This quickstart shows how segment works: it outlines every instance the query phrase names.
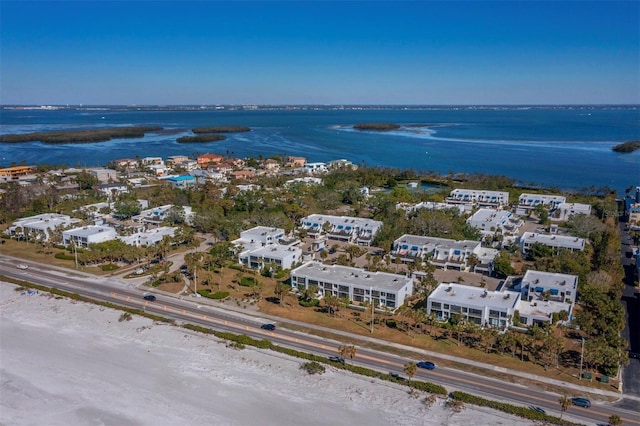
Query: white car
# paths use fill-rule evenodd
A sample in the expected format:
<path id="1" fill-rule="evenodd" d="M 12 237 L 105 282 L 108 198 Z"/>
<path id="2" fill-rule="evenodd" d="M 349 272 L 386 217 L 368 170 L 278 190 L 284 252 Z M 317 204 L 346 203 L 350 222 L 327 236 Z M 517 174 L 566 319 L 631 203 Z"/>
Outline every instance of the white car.
<path id="1" fill-rule="evenodd" d="M 25 270 L 28 269 L 28 265 L 24 264 L 18 264 L 15 266 L 19 269 Z"/>

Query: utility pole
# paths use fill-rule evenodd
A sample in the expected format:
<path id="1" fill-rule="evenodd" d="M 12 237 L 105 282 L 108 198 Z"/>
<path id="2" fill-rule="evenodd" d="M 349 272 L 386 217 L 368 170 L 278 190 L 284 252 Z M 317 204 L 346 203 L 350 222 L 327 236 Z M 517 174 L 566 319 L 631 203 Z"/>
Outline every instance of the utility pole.
<path id="1" fill-rule="evenodd" d="M 581 381 L 582 377 L 583 363 L 584 345 L 585 340 L 583 336 L 582 339 L 581 349 L 580 368 L 580 374 L 579 378 Z"/>
<path id="2" fill-rule="evenodd" d="M 371 334 L 373 334 L 374 328 L 374 311 L 375 311 L 374 307 L 374 303 L 372 291 L 372 287 L 370 287 L 370 297 L 372 313 L 371 316 Z"/>

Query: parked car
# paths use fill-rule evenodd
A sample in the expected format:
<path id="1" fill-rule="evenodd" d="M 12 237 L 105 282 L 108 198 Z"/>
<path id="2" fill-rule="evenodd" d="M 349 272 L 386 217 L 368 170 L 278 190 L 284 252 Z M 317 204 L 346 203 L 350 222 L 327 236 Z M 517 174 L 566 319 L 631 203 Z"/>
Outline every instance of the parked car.
<path id="1" fill-rule="evenodd" d="M 15 266 L 19 269 L 25 270 L 28 269 L 28 265 L 24 264 L 18 264 Z"/>
<path id="2" fill-rule="evenodd" d="M 431 370 L 435 369 L 436 366 L 435 363 L 427 361 L 420 361 L 422 362 L 418 362 L 417 365 L 419 368 L 423 368 L 426 369 Z"/>
<path id="3" fill-rule="evenodd" d="M 261 327 L 263 329 L 271 331 L 275 330 L 276 326 L 273 324 L 262 324 Z"/>
<path id="4" fill-rule="evenodd" d="M 151 294 L 148 294 L 143 297 L 144 300 L 150 301 L 154 301 L 156 300 L 156 296 Z"/>
<path id="5" fill-rule="evenodd" d="M 331 361 L 339 363 L 344 364 L 345 362 L 344 358 L 337 356 L 330 356 L 327 358 Z"/>
<path id="6" fill-rule="evenodd" d="M 402 378 L 399 373 L 395 372 L 389 372 L 389 375 L 393 378 L 399 380 L 403 379 Z"/>
<path id="7" fill-rule="evenodd" d="M 571 399 L 572 404 L 578 406 L 586 408 L 588 408 L 592 405 L 589 399 L 581 397 L 575 397 Z"/>
<path id="8" fill-rule="evenodd" d="M 542 414 L 546 414 L 546 411 L 540 407 L 536 406 L 529 406 L 529 410 L 530 409 L 537 412 Z"/>

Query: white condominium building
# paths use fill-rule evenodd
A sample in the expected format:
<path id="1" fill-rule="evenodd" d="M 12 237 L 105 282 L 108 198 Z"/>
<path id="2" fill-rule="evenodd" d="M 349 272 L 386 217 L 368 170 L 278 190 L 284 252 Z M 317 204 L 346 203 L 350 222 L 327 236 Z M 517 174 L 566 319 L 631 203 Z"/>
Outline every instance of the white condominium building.
<path id="1" fill-rule="evenodd" d="M 117 238 L 117 233 L 113 227 L 97 225 L 87 225 L 89 226 L 80 227 L 64 231 L 62 235 L 63 239 L 63 245 L 68 246 L 73 242 L 77 247 L 87 247 L 91 244 L 96 244 L 112 240 Z"/>
<path id="2" fill-rule="evenodd" d="M 556 250 L 563 249 L 574 251 L 580 251 L 584 250 L 585 244 L 585 240 L 581 238 L 571 236 L 567 236 L 547 234 L 543 234 L 532 232 L 525 232 L 520 238 L 520 245 L 522 252 L 526 254 L 534 243 L 539 243 L 551 247 Z"/>
<path id="3" fill-rule="evenodd" d="M 313 261 L 304 264 L 291 272 L 291 285 L 301 290 L 316 285 L 322 294 L 331 294 L 339 298 L 345 297 L 354 302 L 359 303 L 367 301 L 394 311 L 404 303 L 407 297 L 413 294 L 413 280 L 406 276 L 380 272 L 370 272 L 363 269 L 337 265 L 327 265 Z"/>
<path id="4" fill-rule="evenodd" d="M 509 193 L 501 191 L 475 190 L 467 189 L 455 189 L 451 191 L 449 198 L 448 196 L 445 202 L 452 204 L 475 204 L 479 206 L 499 207 L 508 205 L 509 201 Z"/>
<path id="5" fill-rule="evenodd" d="M 427 315 L 434 314 L 438 319 L 445 321 L 457 314 L 469 321 L 480 326 L 489 326 L 503 328 L 509 326 L 520 299 L 520 293 L 512 291 L 489 291 L 483 288 L 454 283 L 441 283 L 429 296 L 427 302 Z"/>
<path id="6" fill-rule="evenodd" d="M 301 219 L 301 228 L 307 231 L 308 235 L 316 239 L 325 235 L 329 239 L 367 246 L 371 245 L 374 237 L 383 224 L 383 222 L 365 218 L 313 214 Z"/>
<path id="7" fill-rule="evenodd" d="M 42 241 L 48 241 L 51 237 L 51 232 L 56 229 L 63 229 L 81 221 L 80 219 L 76 219 L 66 215 L 51 213 L 46 213 L 29 217 L 21 218 L 13 222 L 6 232 L 9 236 L 26 237 L 34 237 Z"/>

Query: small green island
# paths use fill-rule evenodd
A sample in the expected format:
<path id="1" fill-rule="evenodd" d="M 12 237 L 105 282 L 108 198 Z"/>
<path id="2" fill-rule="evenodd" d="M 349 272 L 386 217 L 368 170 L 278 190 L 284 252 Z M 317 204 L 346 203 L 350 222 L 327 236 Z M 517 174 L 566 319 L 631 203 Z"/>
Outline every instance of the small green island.
<path id="1" fill-rule="evenodd" d="M 222 133 L 230 133 L 247 132 L 251 130 L 249 127 L 241 126 L 211 126 L 209 127 L 201 127 L 192 129 L 192 132 L 196 134 Z"/>
<path id="2" fill-rule="evenodd" d="M 162 127 L 154 126 L 131 126 L 123 127 L 59 131 L 39 132 L 20 134 L 14 134 L 0 135 L 0 143 L 7 143 L 39 142 L 51 144 L 80 143 L 87 143 L 102 142 L 117 138 L 139 138 L 144 137 L 145 133 L 149 132 L 162 130 Z"/>
<path id="3" fill-rule="evenodd" d="M 640 149 L 640 140 L 636 140 L 638 141 L 628 141 L 617 145 L 613 147 L 612 148 L 613 151 L 621 153 L 630 153 L 636 150 Z"/>
<path id="4" fill-rule="evenodd" d="M 200 134 L 193 136 L 185 136 L 177 138 L 175 142 L 182 143 L 199 143 L 214 142 L 223 140 L 227 139 L 226 136 L 218 134 Z"/>
<path id="5" fill-rule="evenodd" d="M 397 124 L 391 123 L 358 123 L 353 126 L 354 129 L 362 131 L 387 131 L 396 130 L 400 128 L 401 126 Z"/>

